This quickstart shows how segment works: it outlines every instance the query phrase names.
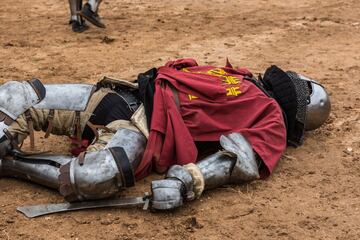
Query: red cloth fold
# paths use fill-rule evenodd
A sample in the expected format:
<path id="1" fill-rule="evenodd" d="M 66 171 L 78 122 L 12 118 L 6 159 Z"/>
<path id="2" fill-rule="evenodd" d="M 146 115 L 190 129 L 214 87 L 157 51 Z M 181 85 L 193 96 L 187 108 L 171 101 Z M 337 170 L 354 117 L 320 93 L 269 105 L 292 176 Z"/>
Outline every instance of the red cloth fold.
<path id="1" fill-rule="evenodd" d="M 194 141 L 218 141 L 221 135 L 237 132 L 243 134 L 251 144 L 254 150 L 264 162 L 266 167 L 262 175 L 264 177 L 268 176 L 274 168 L 286 146 L 286 130 L 281 109 L 275 100 L 267 96 L 251 82 L 244 80 L 244 76 L 253 76 L 248 70 L 243 68 L 236 69 L 228 62 L 226 67 L 200 66 L 192 59 L 181 59 L 169 62 L 165 66 L 158 68 L 158 75 L 155 81 L 154 109 L 152 115 L 152 122 L 148 142 L 143 159 L 136 172 L 137 178 L 145 177 L 153 168 L 159 172 L 165 172 L 170 165 L 178 164 L 182 165 L 197 162 L 197 150 Z M 170 83 L 177 91 L 180 104 L 180 111 L 174 100 L 173 91 L 169 88 Z"/>

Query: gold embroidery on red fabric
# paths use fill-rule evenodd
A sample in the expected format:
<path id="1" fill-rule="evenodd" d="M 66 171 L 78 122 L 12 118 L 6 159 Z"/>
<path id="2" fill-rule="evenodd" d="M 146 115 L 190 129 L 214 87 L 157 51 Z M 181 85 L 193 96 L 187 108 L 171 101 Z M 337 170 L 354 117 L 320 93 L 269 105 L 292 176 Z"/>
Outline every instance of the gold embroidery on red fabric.
<path id="1" fill-rule="evenodd" d="M 231 88 L 226 88 L 227 93 L 225 94 L 228 96 L 237 96 L 241 94 L 240 88 L 238 87 L 229 87 Z"/>
<path id="2" fill-rule="evenodd" d="M 231 76 L 223 76 L 224 79 L 223 80 L 224 83 L 230 85 L 235 85 L 240 83 L 240 81 L 237 77 Z"/>
<path id="3" fill-rule="evenodd" d="M 182 71 L 197 74 L 201 74 L 214 76 L 219 77 L 222 81 L 223 84 L 228 85 L 239 85 L 237 86 L 227 87 L 226 90 L 226 96 L 237 96 L 241 94 L 242 93 L 240 89 L 241 80 L 238 78 L 234 76 L 227 73 L 224 69 L 220 68 L 216 68 L 209 70 L 206 72 L 196 71 L 198 72 L 192 72 L 185 68 L 183 68 Z M 190 101 L 194 100 L 199 98 L 188 93 L 188 97 Z"/>
<path id="4" fill-rule="evenodd" d="M 188 97 L 190 101 L 195 100 L 193 99 L 198 99 L 198 97 L 190 94 L 188 94 Z"/>

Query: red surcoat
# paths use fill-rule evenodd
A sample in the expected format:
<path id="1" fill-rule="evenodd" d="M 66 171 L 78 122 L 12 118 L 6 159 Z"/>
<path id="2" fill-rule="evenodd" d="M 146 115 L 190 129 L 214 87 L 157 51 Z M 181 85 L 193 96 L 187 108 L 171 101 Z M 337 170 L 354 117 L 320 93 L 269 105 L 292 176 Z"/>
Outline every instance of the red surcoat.
<path id="1" fill-rule="evenodd" d="M 175 61 L 168 62 L 165 66 L 159 68 L 157 77 L 155 81 L 155 91 L 153 112 L 149 138 L 142 162 L 136 172 L 137 178 L 145 177 L 152 169 L 162 173 L 170 166 L 176 164 L 182 165 L 196 162 L 198 153 L 194 141 L 218 141 L 220 136 L 235 132 L 241 133 L 251 144 L 254 150 L 266 165 L 260 176 L 265 177 L 271 173 L 286 147 L 286 130 L 281 109 L 275 100 L 267 96 L 253 83 L 244 79 L 244 76 L 253 76 L 248 70 L 243 68 L 235 69 L 228 63 L 226 67 L 198 66 L 194 59 L 180 59 Z"/>

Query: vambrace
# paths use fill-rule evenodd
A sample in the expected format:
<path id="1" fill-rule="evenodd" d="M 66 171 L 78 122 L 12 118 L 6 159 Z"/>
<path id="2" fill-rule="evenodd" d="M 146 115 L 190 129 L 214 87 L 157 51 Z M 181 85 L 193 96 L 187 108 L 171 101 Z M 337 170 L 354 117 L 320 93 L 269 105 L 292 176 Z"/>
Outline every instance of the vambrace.
<path id="1" fill-rule="evenodd" d="M 153 204 L 153 209 L 165 210 L 172 209 L 181 206 L 183 201 L 189 201 L 200 197 L 203 190 L 212 189 L 228 184 L 238 184 L 254 180 L 259 178 L 258 168 L 256 158 L 251 146 L 247 140 L 240 133 L 233 133 L 226 136 L 221 136 L 220 141 L 220 145 L 225 149 L 207 157 L 196 164 L 190 164 L 183 166 L 176 165 L 171 167 L 166 175 L 166 179 L 152 182 Z M 169 183 L 174 181 L 178 183 L 172 185 Z M 167 185 L 163 183 L 166 181 Z"/>
<path id="2" fill-rule="evenodd" d="M 254 180 L 259 178 L 258 166 L 255 154 L 249 142 L 245 138 L 245 137 L 238 133 L 233 133 L 226 136 L 221 136 L 220 140 L 220 144 L 224 149 L 224 151 L 220 151 L 200 161 L 197 165 L 203 175 L 205 184 L 205 190 L 219 187 L 225 184 L 237 184 Z"/>

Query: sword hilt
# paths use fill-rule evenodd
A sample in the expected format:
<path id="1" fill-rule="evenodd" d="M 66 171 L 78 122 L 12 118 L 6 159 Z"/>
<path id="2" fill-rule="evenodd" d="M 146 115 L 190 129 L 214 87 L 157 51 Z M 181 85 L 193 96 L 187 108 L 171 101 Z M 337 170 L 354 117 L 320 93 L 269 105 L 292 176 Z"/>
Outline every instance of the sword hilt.
<path id="1" fill-rule="evenodd" d="M 148 210 L 150 204 L 151 196 L 148 192 L 145 192 L 144 194 L 143 201 L 144 199 L 144 203 L 143 210 Z"/>

